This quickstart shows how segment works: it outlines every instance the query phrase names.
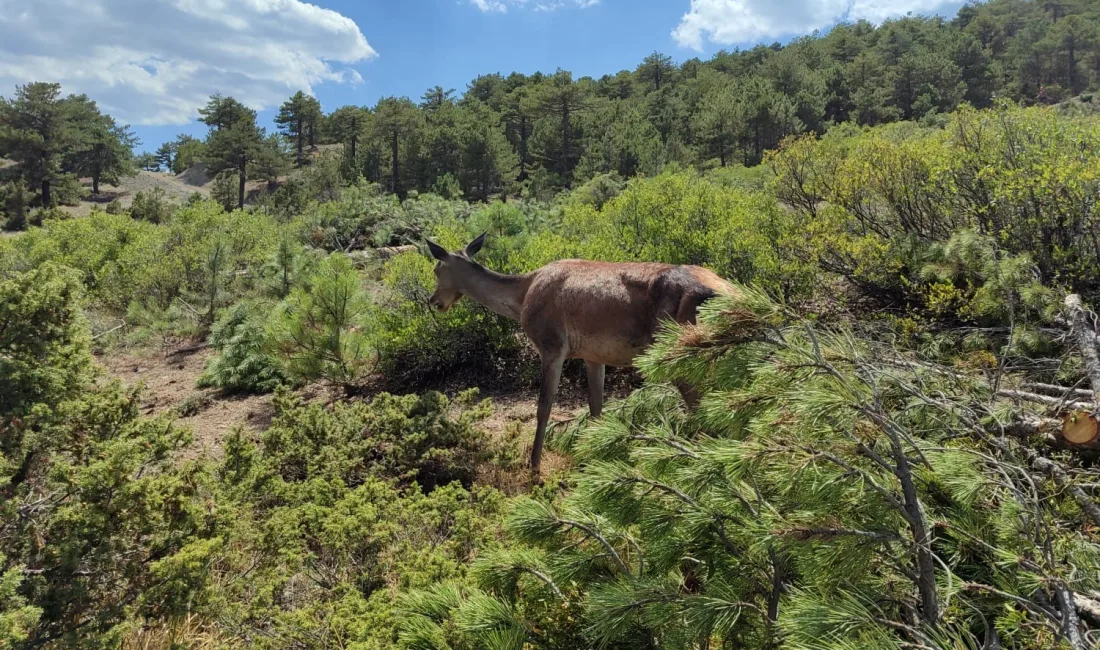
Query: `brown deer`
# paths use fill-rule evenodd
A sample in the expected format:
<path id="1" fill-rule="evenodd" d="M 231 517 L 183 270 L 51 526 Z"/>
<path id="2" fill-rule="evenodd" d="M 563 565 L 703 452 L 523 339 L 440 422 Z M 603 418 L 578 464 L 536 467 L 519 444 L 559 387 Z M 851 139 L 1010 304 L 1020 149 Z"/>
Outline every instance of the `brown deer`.
<path id="1" fill-rule="evenodd" d="M 463 250 L 451 253 L 431 240 L 426 240 L 432 256 L 438 261 L 435 268 L 437 287 L 429 301 L 432 306 L 444 312 L 465 295 L 497 314 L 517 320 L 540 354 L 542 370 L 536 432 L 531 454 L 531 470 L 538 475 L 546 428 L 556 398 L 565 359 L 578 358 L 586 361 L 590 412 L 594 418 L 602 414 L 605 366 L 629 366 L 653 341 L 662 320 L 672 320 L 678 323 L 695 323 L 698 306 L 717 295 L 734 293 L 734 287 L 709 270 L 700 267 L 650 263 L 612 263 L 576 260 L 556 261 L 525 275 L 504 275 L 485 268 L 473 259 L 485 244 L 486 234 L 480 235 Z M 678 386 L 689 406 L 697 404 L 697 397 L 689 386 Z"/>

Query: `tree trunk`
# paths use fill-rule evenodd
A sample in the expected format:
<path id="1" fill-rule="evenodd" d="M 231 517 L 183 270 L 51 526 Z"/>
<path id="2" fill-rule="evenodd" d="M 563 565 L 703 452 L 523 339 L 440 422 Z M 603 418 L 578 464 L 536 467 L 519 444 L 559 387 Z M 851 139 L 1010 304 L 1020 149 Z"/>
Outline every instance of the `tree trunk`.
<path id="1" fill-rule="evenodd" d="M 242 209 L 245 207 L 246 175 L 246 170 L 247 160 L 246 156 L 242 155 L 239 160 L 239 208 Z"/>
<path id="2" fill-rule="evenodd" d="M 392 134 L 391 147 L 392 165 L 391 172 L 392 176 L 391 183 L 391 191 L 395 194 L 399 194 L 399 189 L 400 185 L 399 178 L 399 143 L 397 130 L 395 129 Z"/>
<path id="3" fill-rule="evenodd" d="M 521 182 L 527 179 L 528 175 L 526 167 L 528 150 L 528 130 L 527 117 L 522 115 L 520 127 L 520 171 L 518 179 Z"/>
<path id="4" fill-rule="evenodd" d="M 99 175 L 92 175 L 93 195 L 99 195 L 100 191 L 99 188 Z"/>
<path id="5" fill-rule="evenodd" d="M 563 148 L 562 161 L 562 175 L 564 181 L 568 175 L 570 161 L 570 112 L 568 103 L 563 104 L 562 127 Z M 572 185 L 567 182 L 567 187 Z"/>
<path id="6" fill-rule="evenodd" d="M 51 193 L 51 186 L 50 181 L 47 179 L 42 181 L 41 187 L 42 193 L 42 201 L 43 207 L 48 208 L 52 206 Z"/>
<path id="7" fill-rule="evenodd" d="M 297 121 L 296 129 L 297 161 L 298 166 L 300 167 L 304 164 L 303 143 L 303 121 L 300 117 Z"/>
<path id="8" fill-rule="evenodd" d="M 1071 38 L 1067 46 L 1068 69 L 1068 83 L 1071 93 L 1075 94 L 1079 92 L 1077 85 L 1077 64 L 1075 46 L 1075 41 Z"/>
<path id="9" fill-rule="evenodd" d="M 357 137 L 354 135 L 352 135 L 349 141 L 350 151 L 350 157 L 353 162 L 357 160 L 356 152 L 357 146 Z"/>

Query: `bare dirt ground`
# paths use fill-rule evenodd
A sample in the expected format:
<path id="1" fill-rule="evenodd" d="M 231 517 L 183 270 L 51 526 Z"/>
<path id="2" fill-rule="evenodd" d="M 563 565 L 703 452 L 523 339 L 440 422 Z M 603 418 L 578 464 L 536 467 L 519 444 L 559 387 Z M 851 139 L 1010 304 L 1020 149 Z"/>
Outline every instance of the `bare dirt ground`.
<path id="1" fill-rule="evenodd" d="M 209 454 L 216 457 L 220 455 L 225 438 L 238 424 L 260 432 L 269 425 L 273 412 L 270 395 L 260 396 L 225 396 L 214 390 L 199 390 L 194 386 L 202 373 L 205 362 L 212 354 L 208 349 L 191 354 L 168 357 L 152 354 L 138 356 L 127 354 L 114 354 L 98 358 L 110 376 L 119 378 L 127 386 L 143 385 L 143 412 L 149 416 L 176 412 L 178 424 L 190 428 L 194 436 L 194 443 L 187 455 Z"/>
<path id="2" fill-rule="evenodd" d="M 147 415 L 174 414 L 177 423 L 190 429 L 194 437 L 193 445 L 184 453 L 188 459 L 200 456 L 220 457 L 226 437 L 239 425 L 258 433 L 270 426 L 274 411 L 271 395 L 255 396 L 226 396 L 215 390 L 201 390 L 194 387 L 213 351 L 204 349 L 187 354 L 168 356 L 160 352 L 115 352 L 97 357 L 109 377 L 119 378 L 126 386 L 143 386 L 142 410 Z M 491 399 L 493 406 L 492 415 L 479 425 L 496 440 L 515 439 L 522 459 L 528 454 L 536 422 L 538 393 L 537 389 L 484 391 L 480 397 Z M 552 422 L 561 425 L 588 412 L 585 387 L 567 382 L 563 386 L 552 416 Z M 485 482 L 506 489 L 522 489 L 524 472 L 504 472 L 487 467 L 482 473 Z M 570 465 L 567 458 L 548 450 L 544 456 L 543 477 L 550 477 Z M 331 400 L 332 394 L 314 385 L 303 391 L 308 399 Z M 608 391 L 607 400 L 624 398 L 630 391 L 625 387 L 613 387 Z M 464 388 L 456 385 L 453 389 L 446 388 L 442 391 L 452 395 Z"/>

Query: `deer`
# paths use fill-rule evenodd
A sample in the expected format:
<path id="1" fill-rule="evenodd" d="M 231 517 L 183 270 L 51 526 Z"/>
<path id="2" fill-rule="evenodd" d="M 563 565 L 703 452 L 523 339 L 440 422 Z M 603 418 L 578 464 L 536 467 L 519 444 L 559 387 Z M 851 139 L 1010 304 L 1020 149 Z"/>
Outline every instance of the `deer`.
<path id="1" fill-rule="evenodd" d="M 590 417 L 599 419 L 603 410 L 606 366 L 629 367 L 654 341 L 663 321 L 695 325 L 699 307 L 716 296 L 735 294 L 735 287 L 708 269 L 699 266 L 641 262 L 618 263 L 568 259 L 553 262 L 527 274 L 509 275 L 489 270 L 474 260 L 485 244 L 487 233 L 483 233 L 459 251 L 451 252 L 425 236 L 429 252 L 435 260 L 436 289 L 429 299 L 430 307 L 445 313 L 465 295 L 496 314 L 516 321 L 537 350 L 542 366 L 535 435 L 531 451 L 530 471 L 539 477 L 545 434 L 559 388 L 564 363 L 568 359 L 582 359 L 586 364 Z M 690 385 L 676 385 L 689 409 L 697 406 L 700 397 Z"/>

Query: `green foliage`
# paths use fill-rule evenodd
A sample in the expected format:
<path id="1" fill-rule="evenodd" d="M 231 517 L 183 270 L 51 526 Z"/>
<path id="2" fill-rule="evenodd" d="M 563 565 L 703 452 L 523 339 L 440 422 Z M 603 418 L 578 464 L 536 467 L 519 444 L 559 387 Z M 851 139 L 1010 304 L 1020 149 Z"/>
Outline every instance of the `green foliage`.
<path id="1" fill-rule="evenodd" d="M 373 315 L 374 341 L 379 357 L 379 368 L 385 378 L 403 385 L 421 385 L 454 372 L 489 374 L 504 367 L 508 361 L 516 359 L 520 352 L 516 325 L 468 301 L 462 301 L 443 315 L 429 310 L 427 299 L 434 290 L 435 280 L 432 262 L 422 255 L 401 255 L 386 263 L 382 280 L 386 291 L 380 299 L 379 308 Z M 466 236 L 463 232 L 452 241 Z"/>
<path id="2" fill-rule="evenodd" d="M 1092 243 L 1097 226 L 1090 203 L 1097 184 L 1096 167 L 1080 157 L 1080 151 L 1093 149 L 1099 133 L 1095 119 L 1064 117 L 1048 109 L 1025 109 L 1003 106 L 991 111 L 963 110 L 951 117 L 945 129 L 926 129 L 900 125 L 814 141 L 807 138 L 789 142 L 768 160 L 777 175 L 772 187 L 780 200 L 795 208 L 804 236 L 797 256 L 816 261 L 822 268 L 841 274 L 866 291 L 880 297 L 921 299 L 912 289 L 921 287 L 920 272 L 931 245 L 963 229 L 977 231 L 1011 256 L 1027 255 L 1039 270 L 1038 279 L 1047 285 L 1066 284 L 1078 291 L 1091 292 L 1100 286 Z"/>
<path id="3" fill-rule="evenodd" d="M 126 215 L 112 215 L 97 211 L 85 218 L 62 221 L 47 221 L 43 228 L 31 231 L 18 239 L 16 245 L 34 265 L 54 261 L 76 269 L 96 306 L 119 312 L 125 312 L 133 300 L 157 309 L 166 309 L 180 298 L 186 299 L 193 295 L 209 297 L 213 278 L 220 286 L 219 293 L 250 284 L 251 278 L 230 273 L 230 269 L 261 265 L 276 247 L 278 236 L 275 223 L 265 215 L 250 213 L 226 213 L 211 202 L 202 202 L 179 208 L 159 225 L 133 219 Z M 211 250 L 217 241 L 224 241 L 228 252 L 221 277 L 212 278 L 207 267 Z"/>
<path id="4" fill-rule="evenodd" d="M 262 393 L 271 392 L 285 381 L 279 360 L 270 354 L 266 347 L 265 321 L 270 311 L 270 305 L 262 303 L 239 302 L 228 309 L 211 330 L 209 341 L 219 354 L 209 360 L 198 383 L 198 387 L 216 387 L 230 393 Z"/>
<path id="5" fill-rule="evenodd" d="M 166 421 L 140 420 L 138 395 L 125 393 L 116 385 L 96 385 L 88 346 L 90 336 L 80 310 L 81 288 L 77 272 L 47 264 L 0 281 L 0 427 L 3 431 L 0 464 L 0 477 L 5 487 L 0 512 L 5 525 L 0 530 L 0 608 L 0 642 L 6 647 L 32 647 L 50 643 L 65 646 L 113 644 L 132 618 L 170 616 L 180 611 L 202 579 L 176 584 L 169 598 L 164 570 L 209 521 L 196 499 L 201 473 L 178 462 L 174 454 L 187 443 L 187 436 Z"/>
<path id="6" fill-rule="evenodd" d="M 166 197 L 165 191 L 161 187 L 156 187 L 149 192 L 139 191 L 134 195 L 130 210 L 130 215 L 133 219 L 150 222 L 156 224 L 166 221 L 174 208 Z"/>
<path id="7" fill-rule="evenodd" d="M 0 201 L 2 201 L 3 211 L 5 218 L 3 229 L 8 230 L 23 230 L 26 226 L 31 196 L 22 182 L 15 181 L 0 188 Z"/>
<path id="8" fill-rule="evenodd" d="M 27 604 L 26 600 L 18 591 L 24 579 L 22 566 L 14 566 L 0 576 L 0 648 L 7 649 L 17 647 L 21 642 L 25 641 L 36 624 L 41 614 L 41 609 Z M 0 554 L 0 565 L 7 566 L 6 558 Z"/>
<path id="9" fill-rule="evenodd" d="M 369 304 L 357 271 L 346 256 L 335 253 L 324 260 L 304 286 L 295 289 L 277 309 L 268 323 L 268 335 L 273 351 L 284 365 L 287 376 L 300 382 L 324 379 L 350 390 L 365 380 L 374 368 L 375 354 L 367 329 Z"/>
<path id="10" fill-rule="evenodd" d="M 83 290 L 76 272 L 53 263 L 47 263 L 36 269 L 7 278 L 0 277 L 0 427 L 22 429 L 21 419 L 46 417 L 54 401 L 72 398 L 87 384 L 91 369 L 87 328 L 81 308 Z"/>
<path id="11" fill-rule="evenodd" d="M 787 298 L 803 295 L 812 288 L 813 270 L 790 254 L 796 233 L 787 213 L 763 193 L 743 191 L 700 181 L 690 173 L 666 173 L 655 178 L 635 181 L 600 210 L 584 204 L 567 206 L 564 217 L 567 237 L 583 243 L 579 248 L 580 257 L 613 261 L 657 261 L 708 266 L 724 277 L 742 282 L 758 284 Z"/>
<path id="12" fill-rule="evenodd" d="M 1083 526 L 1088 515 L 1054 486 L 1038 486 L 1028 474 L 1029 442 L 986 437 L 988 386 L 925 363 L 905 363 L 887 346 L 856 338 L 845 328 L 819 328 L 796 320 L 761 292 L 748 291 L 705 305 L 699 327 L 669 328 L 639 363 L 651 384 L 595 421 L 586 422 L 556 443 L 577 462 L 563 493 L 517 499 L 507 519 L 508 550 L 482 558 L 475 569 L 476 589 L 410 595 L 402 636 L 410 645 L 443 638 L 454 647 L 490 647 L 506 638 L 508 648 L 543 647 L 573 634 L 568 621 L 547 622 L 536 617 L 544 600 L 566 609 L 580 591 L 582 646 L 696 648 L 700 647 L 897 648 L 937 638 L 935 647 L 979 647 L 995 625 L 1006 648 L 1054 648 L 1058 635 L 1083 626 L 1062 616 L 1075 607 L 1071 598 L 1046 611 L 1036 603 L 1055 603 L 1058 588 L 1079 593 L 1095 588 L 1100 548 Z M 688 381 L 705 393 L 699 412 L 685 412 L 665 382 Z M 1064 550 L 1066 560 L 1045 554 L 1055 548 Z"/>

